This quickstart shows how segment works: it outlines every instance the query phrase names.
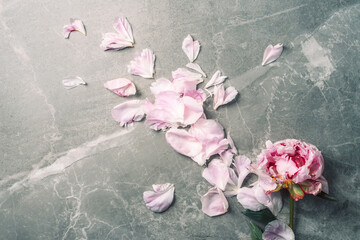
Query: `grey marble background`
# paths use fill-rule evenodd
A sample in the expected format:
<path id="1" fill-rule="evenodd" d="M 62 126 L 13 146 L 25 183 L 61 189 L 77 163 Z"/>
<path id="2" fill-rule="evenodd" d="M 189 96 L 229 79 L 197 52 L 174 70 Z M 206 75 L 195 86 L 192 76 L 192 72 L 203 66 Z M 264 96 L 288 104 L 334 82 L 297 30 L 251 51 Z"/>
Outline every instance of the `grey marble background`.
<path id="1" fill-rule="evenodd" d="M 184 66 L 188 61 L 181 49 L 182 40 L 189 32 L 203 45 L 197 61 L 210 77 L 218 69 L 230 78 L 227 82 L 239 90 L 240 96 L 236 102 L 213 112 L 210 101 L 205 106 L 207 116 L 220 122 L 232 136 L 241 153 L 254 160 L 267 139 L 275 141 L 287 138 L 297 138 L 315 144 L 323 153 L 326 165 L 324 175 L 329 181 L 330 193 L 338 198 L 339 202 L 329 202 L 309 196 L 296 204 L 295 226 L 297 239 L 358 239 L 360 226 L 359 219 L 360 91 L 360 2 L 343 0 L 271 1 L 262 0 L 216 1 L 100 1 L 0 0 L 0 7 L 0 132 L 0 239 L 250 239 L 248 220 L 241 214 L 242 208 L 235 198 L 229 199 L 230 212 L 220 217 L 210 218 L 202 213 L 200 199 L 210 186 L 201 176 L 202 168 L 189 159 L 176 153 L 165 141 L 164 133 L 150 130 L 142 122 L 126 129 L 119 127 L 110 115 L 112 107 L 127 100 L 109 92 L 102 86 L 105 81 L 120 77 L 127 77 L 135 83 L 139 92 L 133 99 L 153 98 L 148 88 L 152 81 L 129 75 L 126 66 L 136 53 L 149 46 L 156 55 L 156 77 L 171 77 L 171 71 Z M 116 16 L 126 16 L 132 25 L 136 43 L 134 48 L 104 53 L 99 47 L 102 33 L 113 31 L 112 24 Z M 143 191 L 150 189 L 152 183 L 173 182 L 176 188 L 176 201 L 168 211 L 162 214 L 154 214 L 146 208 L 142 198 Z M 280 60 L 266 67 L 260 66 L 265 46 L 284 42 L 285 48 Z M 84 21 L 88 34 L 72 33 L 69 40 L 63 39 L 62 28 L 72 16 Z M 89 84 L 68 91 L 62 87 L 61 80 L 70 75 L 79 75 Z M 286 222 L 288 217 L 288 203 L 285 198 L 284 208 L 279 217 Z"/>

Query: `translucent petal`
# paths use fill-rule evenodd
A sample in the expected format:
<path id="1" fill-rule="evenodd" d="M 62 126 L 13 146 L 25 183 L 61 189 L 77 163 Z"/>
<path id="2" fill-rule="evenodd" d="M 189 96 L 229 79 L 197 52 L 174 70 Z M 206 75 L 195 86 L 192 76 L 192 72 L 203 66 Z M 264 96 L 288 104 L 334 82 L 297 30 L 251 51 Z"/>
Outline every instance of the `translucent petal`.
<path id="1" fill-rule="evenodd" d="M 141 53 L 136 56 L 130 63 L 128 66 L 128 71 L 129 73 L 134 75 L 138 75 L 144 78 L 153 78 L 153 74 L 155 73 L 154 68 L 155 56 L 152 51 L 153 50 L 148 49 L 144 49 Z"/>
<path id="2" fill-rule="evenodd" d="M 186 64 L 186 68 L 187 67 L 196 71 L 202 74 L 203 77 L 206 77 L 206 75 L 202 69 L 197 63 L 191 63 L 193 62 Z"/>
<path id="3" fill-rule="evenodd" d="M 201 199 L 202 207 L 202 211 L 206 214 L 211 217 L 221 215 L 227 212 L 228 208 L 228 203 L 223 193 L 220 189 L 214 187 L 209 190 Z"/>
<path id="4" fill-rule="evenodd" d="M 223 83 L 227 77 L 228 76 L 221 76 L 221 72 L 219 70 L 215 72 L 212 77 L 206 85 L 205 88 L 207 88 Z"/>
<path id="5" fill-rule="evenodd" d="M 129 42 L 134 43 L 133 35 L 131 27 L 128 21 L 125 17 L 120 17 L 116 19 L 113 25 L 114 28 L 123 39 Z"/>
<path id="6" fill-rule="evenodd" d="M 175 188 L 173 184 L 167 183 L 163 184 L 153 185 L 153 187 L 154 191 L 145 191 L 143 194 L 143 198 L 146 204 L 146 205 L 151 211 L 161 213 L 159 212 L 163 212 L 169 208 L 172 203 L 174 199 L 174 192 Z"/>
<path id="7" fill-rule="evenodd" d="M 266 225 L 265 228 L 265 229 L 262 235 L 263 240 L 295 240 L 295 236 L 294 233 L 290 227 L 286 224 L 278 220 L 274 220 Z"/>
<path id="8" fill-rule="evenodd" d="M 199 53 L 200 49 L 200 45 L 198 41 L 194 41 L 192 37 L 189 35 L 183 40 L 182 47 L 182 48 L 185 53 L 189 59 L 190 62 L 193 62 L 197 57 Z"/>
<path id="9" fill-rule="evenodd" d="M 112 116 L 113 117 L 115 121 L 119 122 L 121 126 L 125 126 L 136 121 L 141 121 L 145 115 L 143 107 L 144 105 L 144 101 L 138 100 L 132 100 L 120 104 L 114 107 L 111 112 Z"/>
<path id="10" fill-rule="evenodd" d="M 71 89 L 76 87 L 80 85 L 86 85 L 87 83 L 81 78 L 77 76 L 71 76 L 73 77 L 68 77 L 62 80 L 63 85 L 65 89 Z"/>
<path id="11" fill-rule="evenodd" d="M 69 38 L 70 33 L 73 31 L 78 31 L 86 35 L 86 31 L 83 22 L 81 20 L 77 19 L 70 18 L 70 25 L 65 25 L 64 28 L 64 38 Z"/>
<path id="12" fill-rule="evenodd" d="M 212 159 L 207 168 L 205 168 L 202 174 L 202 175 L 209 183 L 218 188 L 224 191 L 226 186 L 229 179 L 229 172 L 228 167 L 222 160 L 218 159 Z"/>
<path id="13" fill-rule="evenodd" d="M 270 45 L 265 49 L 262 64 L 263 66 L 275 61 L 276 60 L 279 58 L 283 50 L 283 44 L 282 44 L 278 43 L 280 44 L 274 45 L 276 46 Z"/>
<path id="14" fill-rule="evenodd" d="M 126 96 L 135 95 L 136 93 L 136 88 L 134 84 L 129 80 L 124 78 L 120 78 L 112 80 L 106 82 L 104 85 L 104 87 L 108 89 L 118 95 L 121 96 L 128 97 Z"/>

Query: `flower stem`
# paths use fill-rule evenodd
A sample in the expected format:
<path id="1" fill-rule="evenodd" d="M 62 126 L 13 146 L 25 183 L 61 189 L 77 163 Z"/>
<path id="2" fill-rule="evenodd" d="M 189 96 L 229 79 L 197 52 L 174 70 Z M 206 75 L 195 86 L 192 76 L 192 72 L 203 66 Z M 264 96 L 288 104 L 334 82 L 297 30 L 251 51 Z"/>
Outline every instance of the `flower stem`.
<path id="1" fill-rule="evenodd" d="M 289 227 L 293 230 L 294 214 L 294 201 L 292 197 L 290 195 L 290 202 L 289 200 L 290 207 L 289 205 L 290 210 L 289 215 Z"/>

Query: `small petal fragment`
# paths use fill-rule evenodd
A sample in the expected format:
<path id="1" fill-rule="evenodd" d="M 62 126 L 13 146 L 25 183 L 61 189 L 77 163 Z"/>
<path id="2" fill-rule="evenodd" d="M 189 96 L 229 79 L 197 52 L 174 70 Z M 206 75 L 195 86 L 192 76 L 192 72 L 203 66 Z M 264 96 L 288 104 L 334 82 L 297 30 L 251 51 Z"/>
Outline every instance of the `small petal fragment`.
<path id="1" fill-rule="evenodd" d="M 283 44 L 280 44 L 280 43 L 274 46 L 272 45 L 267 45 L 269 46 L 265 49 L 263 58 L 262 65 L 264 66 L 268 64 L 277 60 L 280 56 L 283 50 Z"/>
<path id="2" fill-rule="evenodd" d="M 102 37 L 103 39 L 101 43 L 100 48 L 104 50 L 104 51 L 109 50 L 120 50 L 129 47 L 133 47 L 133 43 L 124 39 L 122 36 L 117 33 L 104 33 Z"/>
<path id="3" fill-rule="evenodd" d="M 205 88 L 207 88 L 223 83 L 227 77 L 228 76 L 221 76 L 221 72 L 219 70 L 217 71 L 216 71 L 208 83 L 206 84 Z"/>
<path id="4" fill-rule="evenodd" d="M 131 27 L 128 21 L 125 17 L 120 17 L 116 19 L 113 25 L 114 28 L 123 39 L 129 42 L 134 43 L 134 41 Z"/>
<path id="5" fill-rule="evenodd" d="M 214 187 L 209 190 L 201 199 L 202 207 L 202 211 L 206 214 L 211 217 L 221 215 L 227 212 L 228 208 L 228 203 L 223 193 L 220 189 Z"/>
<path id="6" fill-rule="evenodd" d="M 222 160 L 218 159 L 213 159 L 209 164 L 207 168 L 205 168 L 202 174 L 202 175 L 209 183 L 218 188 L 224 191 L 226 186 L 229 179 L 229 173 L 228 166 Z"/>
<path id="7" fill-rule="evenodd" d="M 144 78 L 153 78 L 154 70 L 154 66 L 155 56 L 152 51 L 153 50 L 147 49 L 143 49 L 141 53 L 136 56 L 134 60 L 132 60 L 128 66 L 128 72 L 131 74 L 140 76 Z"/>
<path id="8" fill-rule="evenodd" d="M 224 105 L 234 100 L 238 93 L 238 91 L 233 87 L 229 87 L 225 90 L 222 84 L 218 86 L 215 86 L 214 91 L 214 110 L 216 110 L 219 106 Z"/>
<path id="9" fill-rule="evenodd" d="M 143 198 L 146 204 L 146 205 L 151 211 L 161 213 L 159 212 L 163 212 L 169 208 L 173 201 L 174 197 L 174 192 L 175 188 L 173 184 L 167 183 L 163 184 L 153 185 L 153 187 L 154 191 L 145 191 L 143 194 Z"/>
<path id="10" fill-rule="evenodd" d="M 83 22 L 81 20 L 77 19 L 70 18 L 70 25 L 65 25 L 64 28 L 64 38 L 69 38 L 71 32 L 74 31 L 78 31 L 86 35 L 86 31 Z"/>
<path id="11" fill-rule="evenodd" d="M 197 57 L 199 53 L 200 49 L 200 45 L 198 41 L 194 41 L 192 37 L 189 35 L 183 40 L 182 47 L 182 48 L 185 53 L 189 59 L 190 62 L 193 62 Z"/>
<path id="12" fill-rule="evenodd" d="M 274 220 L 266 225 L 265 229 L 262 235 L 263 240 L 295 240 L 295 236 L 294 233 L 289 226 L 282 222 L 278 220 Z"/>
<path id="13" fill-rule="evenodd" d="M 230 135 L 230 131 L 227 132 L 227 137 L 229 144 L 231 148 L 232 153 L 236 155 L 238 154 L 238 151 Z"/>
<path id="14" fill-rule="evenodd" d="M 190 63 L 186 64 L 186 66 L 187 67 L 196 71 L 202 74 L 203 77 L 206 77 L 207 76 L 203 71 L 201 67 L 196 63 Z"/>
<path id="15" fill-rule="evenodd" d="M 65 89 L 71 89 L 76 87 L 80 85 L 86 85 L 87 83 L 81 78 L 77 76 L 72 76 L 74 77 L 68 77 L 63 80 L 62 81 L 63 85 Z"/>
<path id="16" fill-rule="evenodd" d="M 118 105 L 113 108 L 111 113 L 114 120 L 120 123 L 120 126 L 125 126 L 134 122 L 135 121 L 141 121 L 143 118 L 145 114 L 143 109 L 144 101 L 138 100 L 130 100 L 132 101 L 125 102 Z"/>
<path id="17" fill-rule="evenodd" d="M 112 80 L 106 82 L 103 86 L 116 94 L 120 96 L 127 97 L 131 95 L 135 95 L 136 94 L 136 90 L 135 86 L 130 80 L 124 78 L 120 78 Z"/>

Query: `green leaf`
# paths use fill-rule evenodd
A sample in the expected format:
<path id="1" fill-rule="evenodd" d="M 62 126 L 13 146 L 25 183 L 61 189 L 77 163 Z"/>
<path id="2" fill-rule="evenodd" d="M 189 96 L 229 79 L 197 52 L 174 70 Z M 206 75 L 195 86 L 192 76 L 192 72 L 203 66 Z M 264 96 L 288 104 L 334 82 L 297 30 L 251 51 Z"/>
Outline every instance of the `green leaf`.
<path id="1" fill-rule="evenodd" d="M 257 221 L 266 225 L 270 222 L 274 220 L 276 220 L 276 218 L 271 211 L 267 208 L 259 211 L 252 211 L 248 209 L 245 210 L 247 211 L 242 212 L 243 214 L 253 220 Z"/>
<path id="2" fill-rule="evenodd" d="M 262 240 L 262 232 L 260 228 L 251 221 L 250 220 L 251 234 L 251 239 L 254 240 Z"/>
<path id="3" fill-rule="evenodd" d="M 337 199 L 329 195 L 322 191 L 323 192 L 321 192 L 318 194 L 316 196 L 323 199 L 331 201 L 338 201 Z"/>

